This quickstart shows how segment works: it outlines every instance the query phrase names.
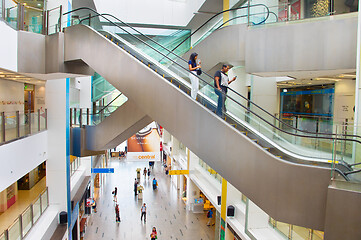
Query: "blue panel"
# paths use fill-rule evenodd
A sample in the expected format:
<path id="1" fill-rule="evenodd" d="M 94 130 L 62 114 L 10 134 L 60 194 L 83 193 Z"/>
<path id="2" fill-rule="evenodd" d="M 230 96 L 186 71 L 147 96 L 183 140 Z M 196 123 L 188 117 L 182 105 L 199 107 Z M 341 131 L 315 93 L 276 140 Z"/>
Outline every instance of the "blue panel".
<path id="1" fill-rule="evenodd" d="M 68 77 L 66 80 L 66 110 L 65 108 L 66 114 L 66 164 L 66 171 L 67 201 L 68 222 L 68 231 L 70 235 L 71 233 L 71 189 L 70 180 L 71 176 L 70 171 L 70 107 L 69 102 L 70 102 L 69 98 L 70 80 Z M 73 239 L 71 237 L 73 236 L 69 235 L 69 240 Z"/>
<path id="2" fill-rule="evenodd" d="M 77 157 L 81 157 L 81 128 L 77 127 L 76 127 L 72 129 L 72 144 L 73 150 L 72 155 Z"/>
<path id="3" fill-rule="evenodd" d="M 92 173 L 114 173 L 114 168 L 92 168 Z"/>
<path id="4" fill-rule="evenodd" d="M 74 208 L 72 212 L 70 227 L 70 229 L 74 229 L 73 228 L 77 220 L 79 213 L 79 201 Z"/>

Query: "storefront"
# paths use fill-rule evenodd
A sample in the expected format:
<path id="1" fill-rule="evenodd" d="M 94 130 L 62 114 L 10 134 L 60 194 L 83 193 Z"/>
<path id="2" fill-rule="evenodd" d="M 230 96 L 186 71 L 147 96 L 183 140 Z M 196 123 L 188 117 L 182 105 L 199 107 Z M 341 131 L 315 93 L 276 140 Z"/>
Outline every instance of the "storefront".
<path id="1" fill-rule="evenodd" d="M 87 205 L 87 201 L 91 196 L 91 191 L 90 176 L 85 176 L 78 190 L 72 198 L 71 204 L 72 206 L 72 219 L 74 219 L 72 223 L 73 227 L 72 228 L 72 232 L 73 240 L 83 239 L 84 236 L 86 232 L 86 228 L 88 219 L 88 217 L 91 213 L 91 205 L 90 207 L 88 203 Z"/>

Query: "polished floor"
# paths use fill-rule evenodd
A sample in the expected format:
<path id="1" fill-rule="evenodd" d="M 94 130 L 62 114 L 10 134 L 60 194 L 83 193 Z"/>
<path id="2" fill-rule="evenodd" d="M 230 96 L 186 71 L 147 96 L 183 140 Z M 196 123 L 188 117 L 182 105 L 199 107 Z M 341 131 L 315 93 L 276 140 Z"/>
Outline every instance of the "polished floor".
<path id="1" fill-rule="evenodd" d="M 36 200 L 39 196 L 46 188 L 46 177 L 45 177 L 39 181 L 31 190 L 18 190 L 18 198 L 16 202 L 8 209 L 4 212 L 0 214 L 0 233 L 1 233 L 11 225 L 28 206 Z"/>
<path id="2" fill-rule="evenodd" d="M 158 239 L 172 239 L 177 240 L 192 239 L 203 240 L 214 239 L 215 232 L 214 227 L 207 227 L 206 213 L 195 214 L 186 210 L 186 206 L 180 198 L 179 192 L 171 181 L 171 177 L 164 174 L 160 163 L 156 163 L 150 179 L 144 179 L 142 174 L 140 183 L 144 188 L 143 200 L 139 200 L 134 196 L 133 187 L 137 167 L 143 169 L 148 163 L 128 162 L 115 158 L 110 161 L 110 166 L 115 168 L 115 174 L 103 174 L 102 181 L 102 185 L 97 194 L 99 199 L 97 201 L 97 213 L 93 213 L 89 218 L 84 239 L 89 240 L 108 239 L 106 240 L 119 239 L 135 240 L 144 239 L 150 239 L 151 228 L 156 226 L 158 234 Z M 115 212 L 112 192 L 115 186 L 118 188 L 118 197 L 117 201 L 119 205 L 121 220 L 120 224 L 115 222 Z M 140 208 L 144 201 L 147 206 L 147 222 L 145 223 L 140 220 L 141 212 Z M 152 180 L 154 176 L 158 180 L 159 185 L 157 191 L 152 189 Z"/>

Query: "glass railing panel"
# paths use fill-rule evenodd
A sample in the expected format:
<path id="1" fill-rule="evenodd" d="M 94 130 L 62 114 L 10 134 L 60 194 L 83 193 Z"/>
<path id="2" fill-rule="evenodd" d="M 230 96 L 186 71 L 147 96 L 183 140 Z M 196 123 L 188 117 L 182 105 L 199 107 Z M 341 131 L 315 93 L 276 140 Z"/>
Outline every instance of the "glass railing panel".
<path id="1" fill-rule="evenodd" d="M 59 32 L 60 24 L 60 17 L 61 17 L 60 13 L 60 9 L 58 8 L 55 9 L 49 12 L 48 21 L 48 33 L 49 35 L 52 34 Z"/>
<path id="2" fill-rule="evenodd" d="M 292 239 L 294 240 L 298 240 L 311 239 L 312 234 L 312 230 L 307 228 L 294 225 L 293 224 L 292 231 Z"/>
<path id="3" fill-rule="evenodd" d="M 47 209 L 48 205 L 48 191 L 44 191 L 46 192 L 42 193 L 41 198 L 41 205 L 42 213 Z"/>
<path id="4" fill-rule="evenodd" d="M 13 1 L 7 0 L 5 2 L 5 19 L 13 29 L 18 29 L 18 8 L 17 3 L 16 5 Z"/>
<path id="5" fill-rule="evenodd" d="M 291 225 L 286 223 L 278 222 L 276 222 L 276 227 L 279 231 L 281 233 L 285 236 L 287 237 L 291 237 L 290 234 Z"/>
<path id="6" fill-rule="evenodd" d="M 22 214 L 22 235 L 24 236 L 28 233 L 32 226 L 32 220 L 31 211 L 31 207 L 29 206 Z"/>
<path id="7" fill-rule="evenodd" d="M 3 233 L 1 234 L 0 235 L 0 240 L 6 240 L 4 233 Z"/>
<path id="8" fill-rule="evenodd" d="M 16 112 L 5 112 L 5 141 L 9 141 L 17 138 L 17 133 Z"/>
<path id="9" fill-rule="evenodd" d="M 31 133 L 33 134 L 39 132 L 39 128 L 38 123 L 39 123 L 38 112 L 32 112 L 31 115 Z"/>
<path id="10" fill-rule="evenodd" d="M 311 239 L 314 240 L 323 240 L 324 238 L 324 232 L 315 230 L 313 230 L 312 237 Z"/>
<path id="11" fill-rule="evenodd" d="M 32 208 L 33 206 L 33 221 L 34 223 L 38 220 L 41 215 L 41 207 L 40 198 L 39 198 L 33 203 Z"/>
<path id="12" fill-rule="evenodd" d="M 24 13 L 24 30 L 27 31 L 41 34 L 43 31 L 43 13 L 42 9 L 32 8 L 34 7 L 25 6 Z"/>
<path id="13" fill-rule="evenodd" d="M 21 239 L 20 226 L 19 218 L 17 218 L 13 224 L 12 224 L 8 230 L 8 240 L 19 240 Z"/>
<path id="14" fill-rule="evenodd" d="M 44 110 L 44 112 L 40 111 L 40 131 L 45 130 L 46 128 L 46 124 L 47 118 L 46 120 L 47 114 Z"/>
<path id="15" fill-rule="evenodd" d="M 20 137 L 22 137 L 28 135 L 30 132 L 29 123 L 30 119 L 30 115 L 29 113 L 25 113 L 21 112 L 20 114 L 19 112 L 19 127 Z"/>

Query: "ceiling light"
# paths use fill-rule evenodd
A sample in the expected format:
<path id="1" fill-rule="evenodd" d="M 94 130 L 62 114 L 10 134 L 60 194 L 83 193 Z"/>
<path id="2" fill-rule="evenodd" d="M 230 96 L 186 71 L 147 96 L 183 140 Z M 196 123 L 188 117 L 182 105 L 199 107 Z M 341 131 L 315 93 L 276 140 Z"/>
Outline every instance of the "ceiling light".
<path id="1" fill-rule="evenodd" d="M 283 89 L 283 92 L 287 92 L 287 89 Z"/>

